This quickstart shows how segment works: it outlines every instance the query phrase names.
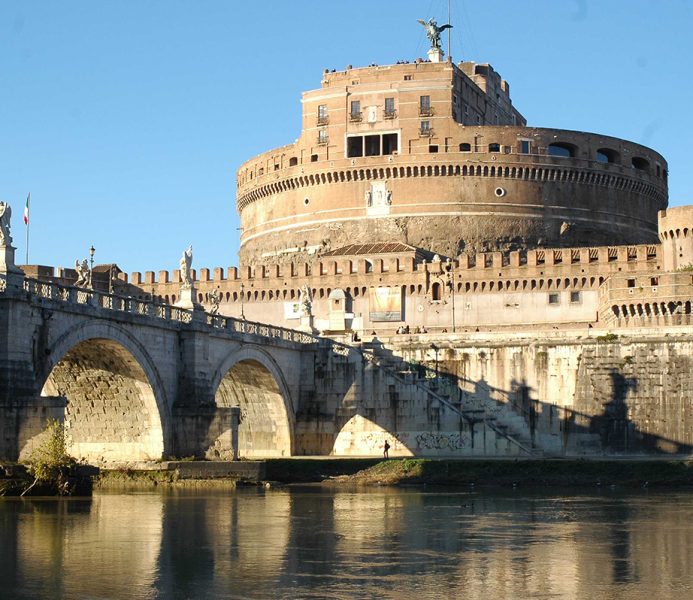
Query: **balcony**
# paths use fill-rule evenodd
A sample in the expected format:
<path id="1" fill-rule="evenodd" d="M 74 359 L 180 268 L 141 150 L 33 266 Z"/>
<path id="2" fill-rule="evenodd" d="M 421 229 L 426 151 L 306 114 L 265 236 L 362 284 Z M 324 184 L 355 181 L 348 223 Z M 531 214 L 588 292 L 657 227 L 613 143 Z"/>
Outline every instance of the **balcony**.
<path id="1" fill-rule="evenodd" d="M 320 126 L 328 125 L 329 123 L 329 117 L 328 115 L 324 115 L 322 116 L 318 116 L 317 119 L 317 125 Z"/>
<path id="2" fill-rule="evenodd" d="M 433 130 L 429 127 L 423 127 L 419 129 L 419 133 L 420 137 L 432 137 L 433 135 Z"/>
<path id="3" fill-rule="evenodd" d="M 385 110 L 383 114 L 383 118 L 387 120 L 391 120 L 396 118 L 397 116 L 397 111 L 394 109 L 390 110 Z"/>
<path id="4" fill-rule="evenodd" d="M 325 135 L 322 135 L 317 137 L 317 145 L 327 145 L 329 142 L 329 136 Z"/>
<path id="5" fill-rule="evenodd" d="M 363 118 L 362 113 L 361 111 L 357 112 L 351 112 L 349 116 L 349 121 L 352 122 L 362 122 Z"/>
<path id="6" fill-rule="evenodd" d="M 433 116 L 434 112 L 433 108 L 429 106 L 420 106 L 419 109 L 419 116 L 424 117 L 429 117 Z"/>

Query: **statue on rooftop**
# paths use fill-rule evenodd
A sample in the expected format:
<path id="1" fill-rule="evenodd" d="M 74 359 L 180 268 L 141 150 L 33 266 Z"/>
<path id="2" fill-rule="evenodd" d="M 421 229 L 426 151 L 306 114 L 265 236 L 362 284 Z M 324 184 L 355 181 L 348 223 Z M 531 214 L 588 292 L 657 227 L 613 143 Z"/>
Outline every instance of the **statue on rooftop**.
<path id="1" fill-rule="evenodd" d="M 0 247 L 10 246 L 12 242 L 12 238 L 10 234 L 11 206 L 5 202 L 0 202 Z"/>
<path id="2" fill-rule="evenodd" d="M 180 274 L 182 286 L 180 287 L 183 289 L 188 289 L 192 287 L 192 277 L 191 268 L 193 255 L 192 252 L 192 245 L 190 245 L 187 250 L 185 250 L 180 259 Z"/>
<path id="3" fill-rule="evenodd" d="M 452 28 L 452 25 L 446 24 L 439 27 L 435 19 L 431 18 L 428 22 L 420 19 L 418 21 L 426 30 L 426 34 L 431 43 L 431 47 L 435 49 L 441 50 L 440 34 L 447 29 Z"/>

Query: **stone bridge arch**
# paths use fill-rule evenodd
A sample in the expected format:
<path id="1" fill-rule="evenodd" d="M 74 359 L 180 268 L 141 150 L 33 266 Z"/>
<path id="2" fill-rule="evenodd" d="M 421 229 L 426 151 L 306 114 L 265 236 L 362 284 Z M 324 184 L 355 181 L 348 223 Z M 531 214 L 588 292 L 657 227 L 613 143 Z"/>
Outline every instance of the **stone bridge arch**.
<path id="1" fill-rule="evenodd" d="M 133 335 L 120 326 L 100 321 L 84 321 L 68 329 L 50 344 L 37 374 L 37 385 L 42 396 L 58 396 L 66 399 L 65 424 L 68 436 L 68 449 L 74 456 L 93 462 L 113 462 L 159 459 L 170 453 L 172 435 L 168 399 L 159 373 L 148 351 Z"/>
<path id="2" fill-rule="evenodd" d="M 238 447 L 240 457 L 245 458 L 292 456 L 294 445 L 294 415 L 293 404 L 288 385 L 280 367 L 270 354 L 256 346 L 245 346 L 224 358 L 216 372 L 212 381 L 215 403 L 220 407 L 240 407 L 241 417 L 238 434 Z"/>

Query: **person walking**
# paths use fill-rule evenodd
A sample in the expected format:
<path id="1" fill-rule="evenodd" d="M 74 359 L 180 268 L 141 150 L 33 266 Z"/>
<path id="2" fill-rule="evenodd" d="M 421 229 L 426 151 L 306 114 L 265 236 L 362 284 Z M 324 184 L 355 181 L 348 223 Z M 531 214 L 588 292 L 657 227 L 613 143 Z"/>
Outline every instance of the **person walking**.
<path id="1" fill-rule="evenodd" d="M 385 459 L 389 459 L 389 450 L 391 446 L 390 445 L 387 440 L 385 440 L 384 447 L 384 457 Z"/>

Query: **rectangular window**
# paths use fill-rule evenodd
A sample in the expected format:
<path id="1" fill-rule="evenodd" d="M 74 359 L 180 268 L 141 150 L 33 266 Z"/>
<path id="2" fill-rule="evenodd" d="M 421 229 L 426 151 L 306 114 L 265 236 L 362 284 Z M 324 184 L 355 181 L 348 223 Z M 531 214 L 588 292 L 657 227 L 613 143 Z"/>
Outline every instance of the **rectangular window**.
<path id="1" fill-rule="evenodd" d="M 350 112 L 350 116 L 351 120 L 361 120 L 361 108 L 360 101 L 352 101 L 350 107 L 351 105 Z"/>
<path id="2" fill-rule="evenodd" d="M 659 278 L 657 277 L 651 277 L 651 282 L 650 280 L 651 286 L 658 286 L 659 284 Z"/>
<path id="3" fill-rule="evenodd" d="M 318 133 L 318 143 L 321 144 L 327 144 L 328 142 L 328 137 L 327 130 L 323 129 L 320 129 Z"/>
<path id="4" fill-rule="evenodd" d="M 394 118 L 395 114 L 395 99 L 392 97 L 388 98 L 385 98 L 385 102 L 384 113 L 385 118 Z"/>
<path id="5" fill-rule="evenodd" d="M 630 288 L 635 288 L 636 286 L 636 279 L 627 279 L 627 287 Z"/>
<path id="6" fill-rule="evenodd" d="M 392 155 L 398 151 L 398 136 L 397 132 L 392 134 L 383 134 L 382 139 L 382 155 Z"/>
<path id="7" fill-rule="evenodd" d="M 420 134 L 424 136 L 429 135 L 430 135 L 430 121 L 425 120 L 420 122 Z"/>
<path id="8" fill-rule="evenodd" d="M 347 157 L 351 158 L 356 157 L 363 157 L 363 136 L 355 136 L 353 137 L 347 137 Z"/>
<path id="9" fill-rule="evenodd" d="M 411 75 L 404 75 L 404 80 L 407 81 L 411 81 L 413 78 L 413 76 Z"/>
<path id="10" fill-rule="evenodd" d="M 519 150 L 521 154 L 529 154 L 531 149 L 530 142 L 529 140 L 520 140 L 520 146 Z"/>
<path id="11" fill-rule="evenodd" d="M 323 124 L 327 124 L 328 120 L 327 105 L 322 104 L 318 106 L 318 123 L 319 125 Z"/>
<path id="12" fill-rule="evenodd" d="M 438 153 L 439 150 L 438 145 L 429 145 L 429 153 Z"/>
<path id="13" fill-rule="evenodd" d="M 365 156 L 376 156 L 380 155 L 380 135 L 369 135 L 365 137 Z"/>
<path id="14" fill-rule="evenodd" d="M 430 96 L 426 95 L 420 97 L 420 116 L 429 116 L 432 114 L 431 107 Z"/>
<path id="15" fill-rule="evenodd" d="M 560 302 L 560 295 L 557 293 L 549 293 L 548 296 L 548 304 L 553 305 L 558 305 Z"/>
<path id="16" fill-rule="evenodd" d="M 580 303 L 581 301 L 581 292 L 579 291 L 571 291 L 570 296 L 570 302 L 573 303 Z"/>

